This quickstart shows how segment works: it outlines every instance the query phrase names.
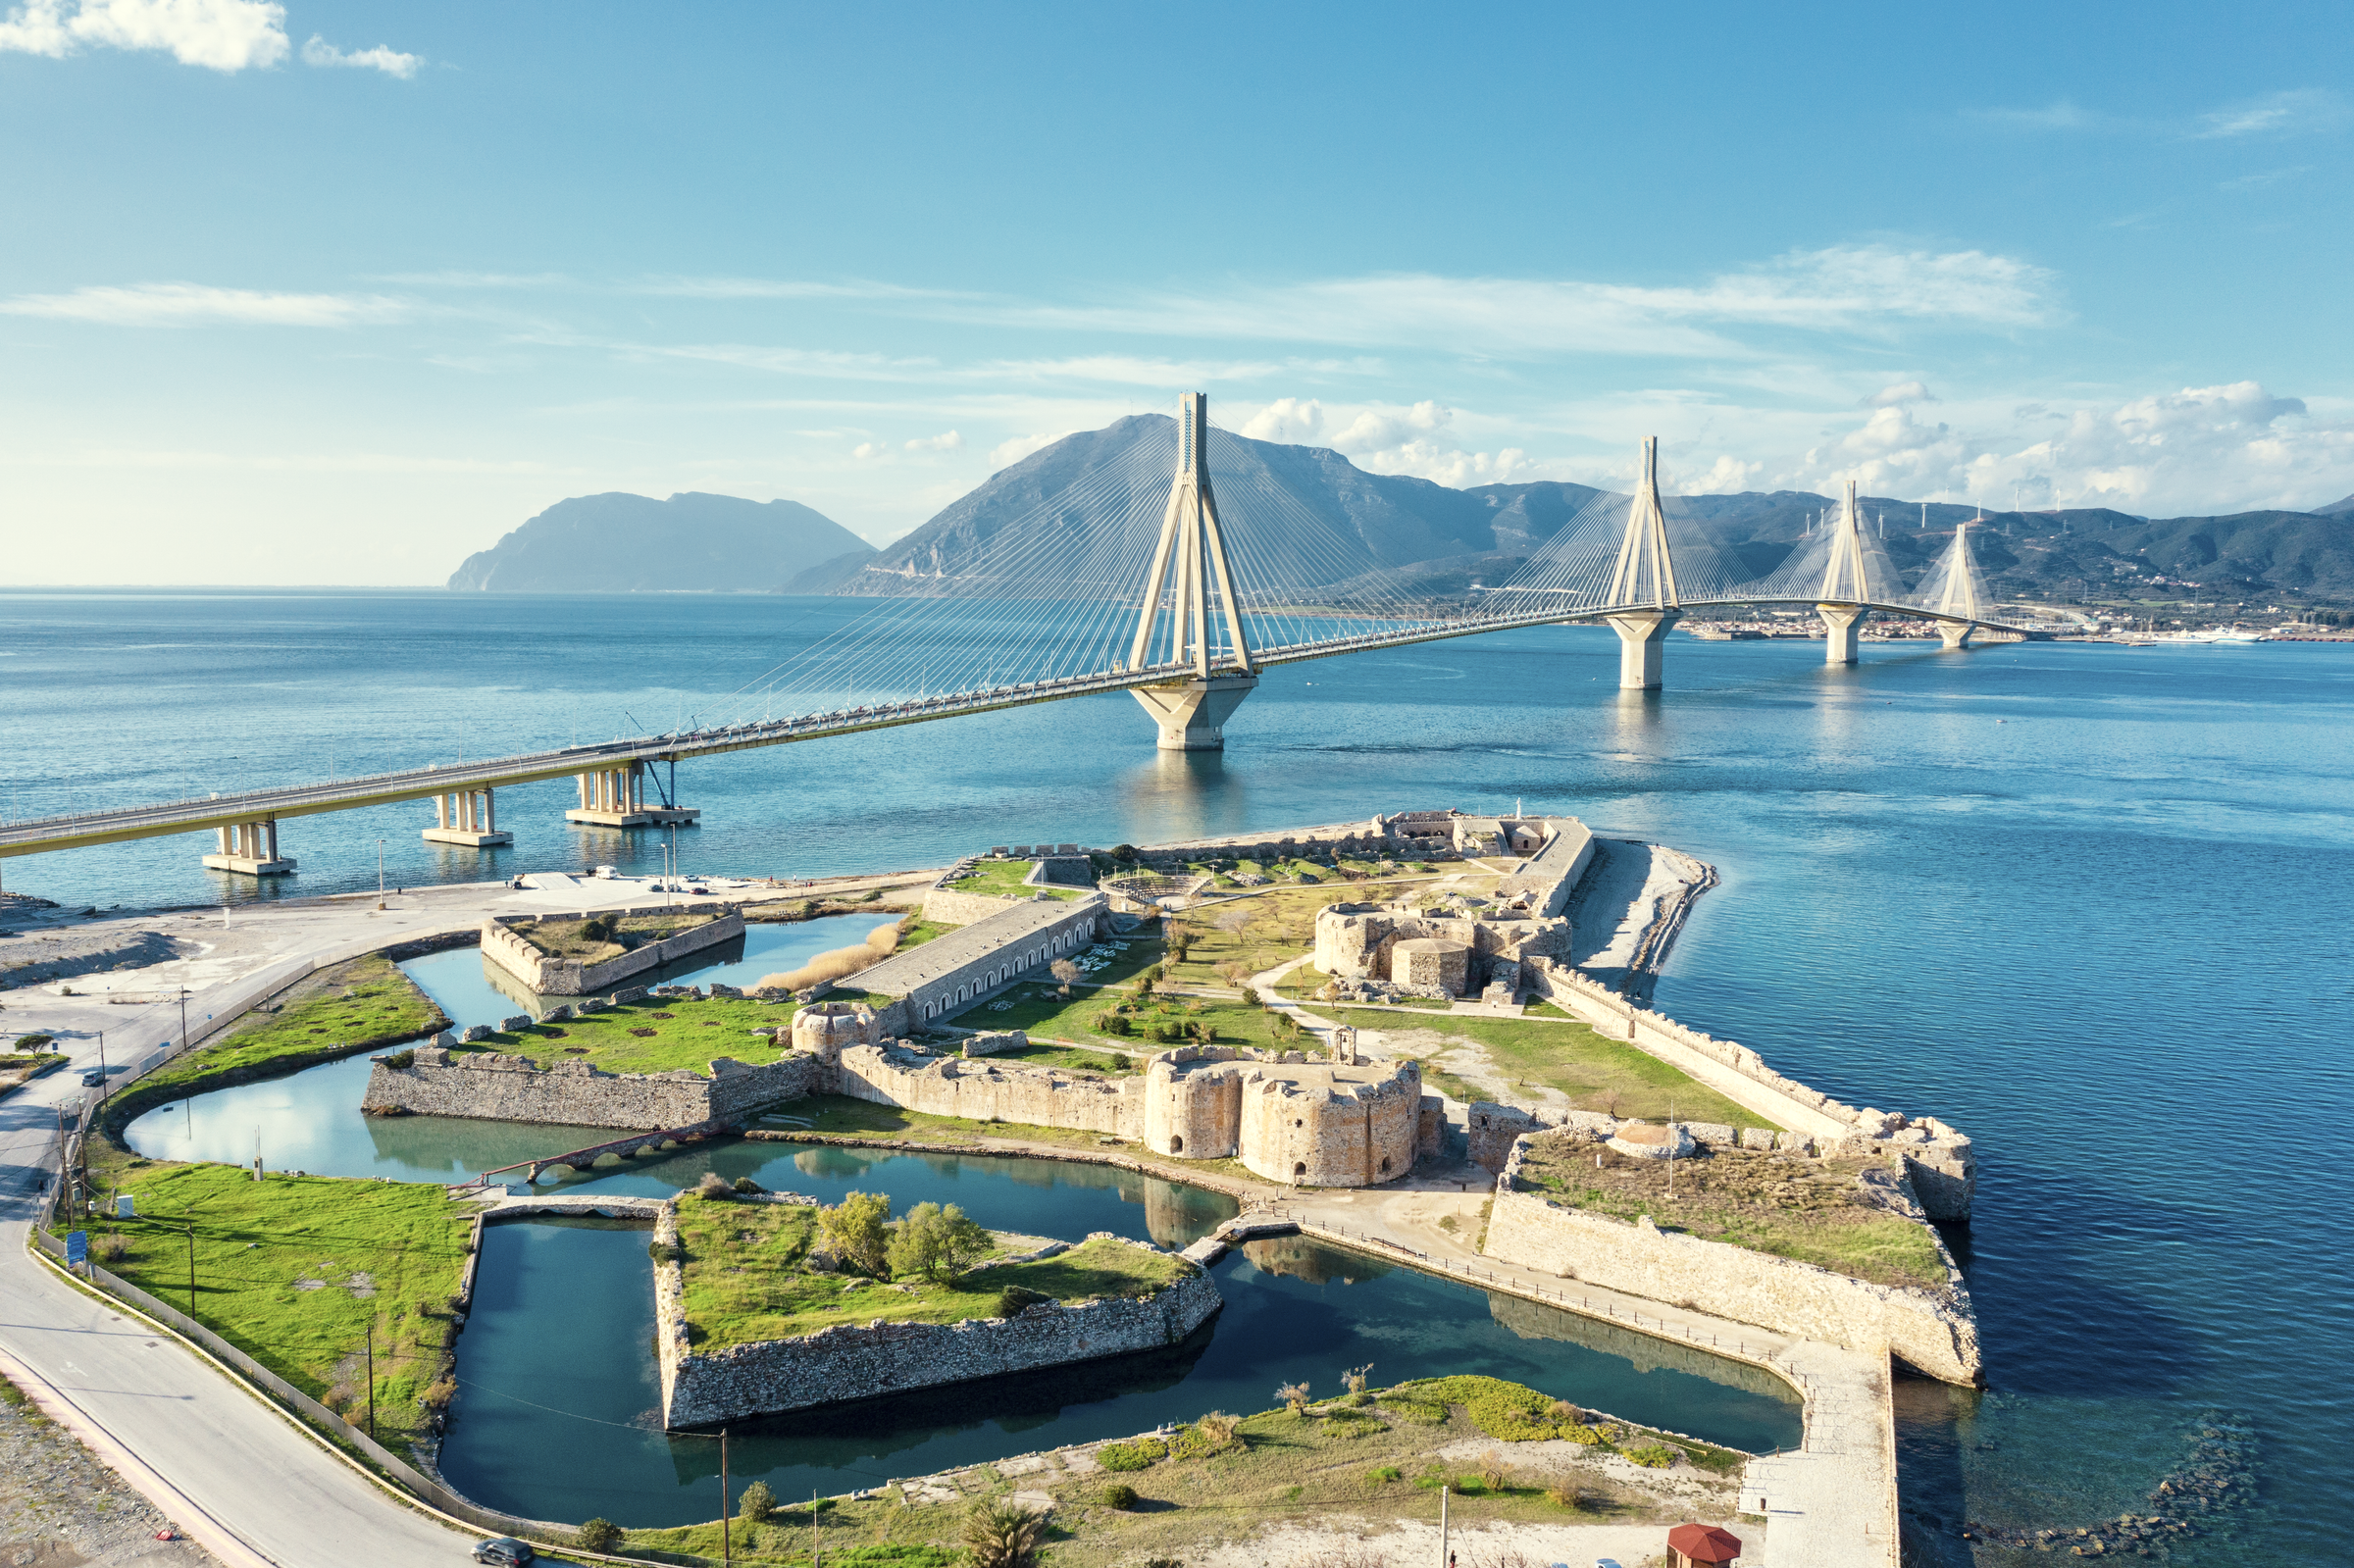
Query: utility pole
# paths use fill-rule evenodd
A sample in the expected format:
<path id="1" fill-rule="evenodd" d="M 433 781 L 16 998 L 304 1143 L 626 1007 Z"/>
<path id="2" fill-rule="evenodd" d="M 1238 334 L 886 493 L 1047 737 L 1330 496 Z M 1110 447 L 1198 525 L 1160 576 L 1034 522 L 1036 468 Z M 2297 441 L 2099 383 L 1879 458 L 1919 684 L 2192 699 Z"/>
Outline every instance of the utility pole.
<path id="1" fill-rule="evenodd" d="M 379 846 L 380 911 L 385 907 L 384 898 L 385 886 L 384 854 L 385 839 L 380 837 L 377 841 Z"/>
<path id="2" fill-rule="evenodd" d="M 183 1052 L 187 1046 L 186 1000 L 190 990 L 183 986 L 179 988 L 178 998 L 179 1010 L 180 1030 L 179 1038 L 180 1047 Z"/>
<path id="3" fill-rule="evenodd" d="M 368 1383 L 367 1405 L 367 1431 L 370 1438 L 374 1440 L 375 1400 L 375 1382 L 373 1347 L 373 1322 L 367 1329 L 367 1369 Z"/>
<path id="4" fill-rule="evenodd" d="M 1450 1488 L 1442 1484 L 1441 1492 L 1442 1509 L 1441 1516 L 1441 1533 L 1439 1568 L 1449 1568 L 1452 1554 L 1449 1550 L 1449 1499 Z"/>
<path id="5" fill-rule="evenodd" d="M 191 1218 L 185 1223 L 189 1276 L 189 1314 L 192 1320 L 196 1314 L 196 1289 L 195 1256 L 193 1248 L 193 1222 Z"/>
<path id="6" fill-rule="evenodd" d="M 721 1453 L 722 1505 L 721 1518 L 723 1537 L 723 1563 L 732 1568 L 731 1504 L 728 1463 L 729 1429 L 723 1428 L 720 1438 Z"/>

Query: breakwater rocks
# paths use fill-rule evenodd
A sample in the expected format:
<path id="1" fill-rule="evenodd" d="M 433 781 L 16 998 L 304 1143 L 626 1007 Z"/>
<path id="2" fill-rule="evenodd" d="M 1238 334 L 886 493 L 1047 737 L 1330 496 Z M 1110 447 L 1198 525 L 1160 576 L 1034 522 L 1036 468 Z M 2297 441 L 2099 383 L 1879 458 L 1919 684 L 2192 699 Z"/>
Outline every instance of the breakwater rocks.
<path id="1" fill-rule="evenodd" d="M 747 1415 L 785 1411 L 1160 1348 L 1180 1343 L 1223 1306 L 1216 1285 L 1205 1271 L 1191 1267 L 1176 1283 L 1147 1297 L 1107 1297 L 1072 1304 L 1046 1301 L 1009 1318 L 970 1319 L 951 1325 L 877 1320 L 865 1327 L 838 1325 L 804 1337 L 736 1345 L 704 1354 L 688 1346 L 678 1265 L 664 1262 L 656 1270 L 657 1334 L 666 1428 L 697 1427 Z"/>
<path id="2" fill-rule="evenodd" d="M 2126 1513 L 2094 1526 L 2030 1530 L 1970 1524 L 1959 1531 L 1964 1540 L 1982 1544 L 2063 1552 L 2077 1556 L 2151 1555 L 2172 1542 L 2212 1533 L 2226 1512 L 2255 1501 L 2253 1430 L 2218 1410 L 2202 1414 L 2185 1460 L 2148 1492 L 2149 1513 Z"/>

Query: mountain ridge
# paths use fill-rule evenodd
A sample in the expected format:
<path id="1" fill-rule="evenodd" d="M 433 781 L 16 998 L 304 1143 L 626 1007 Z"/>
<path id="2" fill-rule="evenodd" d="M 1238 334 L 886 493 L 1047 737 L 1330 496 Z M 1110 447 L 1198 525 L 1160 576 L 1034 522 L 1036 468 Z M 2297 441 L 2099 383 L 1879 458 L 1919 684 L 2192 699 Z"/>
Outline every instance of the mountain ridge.
<path id="1" fill-rule="evenodd" d="M 724 589 L 823 592 L 874 553 L 863 540 L 814 509 L 787 499 L 762 502 L 702 492 L 676 492 L 663 501 L 619 490 L 561 500 L 504 534 L 491 548 L 470 555 L 444 585 L 460 591 L 685 591 Z"/>

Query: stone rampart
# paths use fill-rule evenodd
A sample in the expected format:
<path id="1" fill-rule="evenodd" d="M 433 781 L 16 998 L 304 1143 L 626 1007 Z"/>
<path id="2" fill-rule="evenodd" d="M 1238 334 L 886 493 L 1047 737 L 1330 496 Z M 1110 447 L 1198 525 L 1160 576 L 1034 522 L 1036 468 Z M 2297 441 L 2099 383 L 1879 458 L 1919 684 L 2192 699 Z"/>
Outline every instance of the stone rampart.
<path id="1" fill-rule="evenodd" d="M 1005 910 L 1034 900 L 1036 896 L 1006 897 L 972 893 L 937 885 L 927 891 L 919 914 L 923 921 L 951 925 L 969 925 Z"/>
<path id="2" fill-rule="evenodd" d="M 1715 1315 L 1817 1340 L 1894 1355 L 1921 1372 L 1951 1383 L 1973 1385 L 1983 1381 L 1975 1317 L 1960 1276 L 1947 1256 L 1948 1287 L 1936 1291 L 1873 1284 L 1806 1263 L 1655 1228 L 1647 1215 L 1631 1224 L 1560 1204 L 1538 1192 L 1517 1190 L 1518 1148 L 1499 1181 L 1482 1251 L 1500 1260 L 1655 1300 L 1699 1304 Z"/>
<path id="3" fill-rule="evenodd" d="M 1893 1152 L 1902 1156 L 1919 1201 L 1931 1220 L 1968 1221 L 1974 1189 L 1974 1151 L 1969 1137 L 1934 1117 L 1914 1118 L 1842 1103 L 1771 1069 L 1754 1049 L 1714 1037 L 1638 1004 L 1574 971 L 1565 961 L 1534 959 L 1522 964 L 1522 978 L 1532 990 L 1612 1038 L 1622 1039 L 1679 1069 L 1758 1115 L 1814 1139 L 1825 1152 Z"/>
<path id="4" fill-rule="evenodd" d="M 890 1044 L 845 1048 L 841 1057 L 839 1093 L 934 1115 L 1082 1130 L 1130 1138 L 1141 1136 L 1144 1084 L 1139 1079 L 1112 1080 L 1093 1079 L 1052 1070 L 940 1056 Z"/>
<path id="5" fill-rule="evenodd" d="M 865 1327 L 836 1326 L 805 1337 L 737 1345 L 699 1354 L 686 1344 L 676 1263 L 657 1268 L 657 1334 L 666 1428 L 693 1428 L 753 1414 L 779 1412 L 1154 1349 L 1180 1343 L 1223 1305 L 1215 1282 L 1200 1268 L 1148 1298 L 1107 1297 L 1073 1305 L 1051 1302 L 1032 1306 L 1013 1319 L 965 1320 L 953 1325 L 876 1321 Z"/>
<path id="6" fill-rule="evenodd" d="M 728 1063 L 711 1078 L 681 1069 L 659 1074 L 611 1074 L 578 1061 L 563 1061 L 541 1071 L 528 1059 L 502 1053 L 454 1053 L 435 1047 L 420 1047 L 407 1068 L 377 1061 L 361 1108 L 376 1115 L 390 1112 L 640 1131 L 738 1121 L 763 1108 L 821 1090 L 824 1066 L 812 1056 L 795 1054 L 764 1067 Z"/>
<path id="7" fill-rule="evenodd" d="M 622 980 L 744 934 L 742 912 L 732 905 L 714 903 L 678 906 L 661 906 L 537 917 L 557 920 L 598 918 L 618 920 L 634 915 L 664 913 L 713 913 L 716 918 L 661 941 L 649 943 L 590 966 L 544 953 L 513 928 L 528 921 L 521 917 L 494 917 L 484 921 L 479 932 L 484 954 L 537 995 L 587 995 L 609 990 Z"/>

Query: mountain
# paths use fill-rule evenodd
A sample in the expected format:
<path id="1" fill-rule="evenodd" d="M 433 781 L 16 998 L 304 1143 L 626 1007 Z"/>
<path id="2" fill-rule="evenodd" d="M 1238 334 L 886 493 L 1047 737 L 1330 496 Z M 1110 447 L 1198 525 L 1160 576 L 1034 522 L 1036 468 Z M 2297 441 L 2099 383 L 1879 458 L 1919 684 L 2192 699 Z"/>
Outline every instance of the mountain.
<path id="1" fill-rule="evenodd" d="M 2151 520 L 2105 508 L 1987 513 L 1963 505 L 1863 496 L 1859 507 L 1908 582 L 1917 582 L 1948 546 L 1958 524 L 1974 520 L 1973 550 L 1993 592 L 2004 598 L 2107 600 L 2253 594 L 2354 603 L 2354 496 L 2312 512 L 2258 511 L 2223 517 Z M 1230 549 L 1254 555 L 1260 579 L 1347 587 L 1378 572 L 1387 587 L 1412 595 L 1449 596 L 1500 582 L 1599 494 L 1593 487 L 1556 481 L 1490 484 L 1457 490 L 1421 479 L 1367 473 L 1335 451 L 1222 435 L 1212 449 L 1214 481 L 1229 519 L 1271 518 L 1282 524 L 1274 538 L 1230 536 Z M 902 593 L 909 579 L 968 575 L 1004 528 L 1059 528 L 1061 520 L 1039 521 L 1061 495 L 1156 519 L 1174 456 L 1174 421 L 1141 414 L 1058 441 L 996 475 L 909 534 L 839 576 L 838 594 Z M 1668 503 L 1755 577 L 1776 569 L 1834 498 L 1808 491 L 1671 496 Z"/>
<path id="2" fill-rule="evenodd" d="M 811 508 L 785 499 L 766 502 L 696 492 L 680 492 L 663 501 L 621 491 L 564 499 L 506 534 L 494 547 L 470 556 L 448 581 L 448 588 L 516 591 L 680 590 L 824 592 L 863 565 L 875 552 L 853 533 Z"/>

